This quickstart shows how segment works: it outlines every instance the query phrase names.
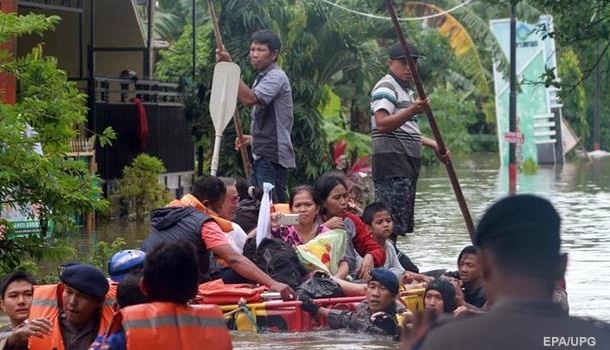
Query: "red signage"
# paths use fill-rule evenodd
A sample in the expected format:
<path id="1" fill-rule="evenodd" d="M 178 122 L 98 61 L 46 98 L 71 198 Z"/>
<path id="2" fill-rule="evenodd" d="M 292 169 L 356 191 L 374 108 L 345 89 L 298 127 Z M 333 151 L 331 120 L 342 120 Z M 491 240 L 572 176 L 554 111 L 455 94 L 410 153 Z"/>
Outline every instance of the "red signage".
<path id="1" fill-rule="evenodd" d="M 524 140 L 524 136 L 522 133 L 518 132 L 506 132 L 503 139 L 509 143 L 523 144 Z"/>

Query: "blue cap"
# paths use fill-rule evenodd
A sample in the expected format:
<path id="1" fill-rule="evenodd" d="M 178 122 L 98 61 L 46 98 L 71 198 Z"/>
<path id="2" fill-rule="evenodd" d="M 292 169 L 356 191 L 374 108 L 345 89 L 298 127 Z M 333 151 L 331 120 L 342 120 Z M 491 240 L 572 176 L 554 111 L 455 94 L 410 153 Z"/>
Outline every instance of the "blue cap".
<path id="1" fill-rule="evenodd" d="M 130 249 L 128 250 L 123 250 L 118 252 L 113 255 L 108 264 L 108 271 L 111 279 L 116 282 L 120 282 L 128 273 L 136 268 L 140 268 L 143 267 L 144 260 L 146 255 L 143 251 L 135 249 Z"/>
<path id="2" fill-rule="evenodd" d="M 385 288 L 393 294 L 396 295 L 399 293 L 399 283 L 398 279 L 395 274 L 388 269 L 382 268 L 375 268 L 370 271 L 371 281 L 376 281 L 383 285 Z"/>
<path id="3" fill-rule="evenodd" d="M 103 273 L 97 268 L 91 265 L 85 264 L 75 264 L 77 265 L 72 265 L 65 268 L 60 277 L 62 282 L 84 294 L 96 298 L 104 297 L 110 288 L 107 280 Z"/>

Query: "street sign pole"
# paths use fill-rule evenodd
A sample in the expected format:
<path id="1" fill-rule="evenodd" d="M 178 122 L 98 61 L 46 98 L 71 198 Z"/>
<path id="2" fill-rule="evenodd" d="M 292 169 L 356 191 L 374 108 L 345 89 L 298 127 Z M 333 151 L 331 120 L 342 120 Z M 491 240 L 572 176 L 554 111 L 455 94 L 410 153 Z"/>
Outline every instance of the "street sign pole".
<path id="1" fill-rule="evenodd" d="M 509 106 L 509 133 L 517 133 L 516 103 L 517 88 L 516 65 L 516 9 L 515 2 L 518 0 L 511 0 L 510 38 L 510 83 Z M 517 188 L 518 165 L 516 158 L 516 143 L 510 141 L 509 146 L 509 194 L 511 195 L 516 194 Z"/>

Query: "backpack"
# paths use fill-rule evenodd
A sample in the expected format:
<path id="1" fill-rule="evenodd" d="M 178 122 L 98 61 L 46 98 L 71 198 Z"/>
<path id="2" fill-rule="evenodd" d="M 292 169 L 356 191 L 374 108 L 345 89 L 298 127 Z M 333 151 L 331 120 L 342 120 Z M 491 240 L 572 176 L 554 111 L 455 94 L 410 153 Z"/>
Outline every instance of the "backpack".
<path id="1" fill-rule="evenodd" d="M 293 247 L 279 239 L 273 238 L 264 238 L 257 249 L 255 238 L 251 238 L 245 243 L 243 251 L 243 255 L 252 261 L 258 267 L 272 278 L 277 281 L 287 284 L 292 288 L 296 288 L 301 283 L 303 278 L 308 272 L 301 264 Z"/>

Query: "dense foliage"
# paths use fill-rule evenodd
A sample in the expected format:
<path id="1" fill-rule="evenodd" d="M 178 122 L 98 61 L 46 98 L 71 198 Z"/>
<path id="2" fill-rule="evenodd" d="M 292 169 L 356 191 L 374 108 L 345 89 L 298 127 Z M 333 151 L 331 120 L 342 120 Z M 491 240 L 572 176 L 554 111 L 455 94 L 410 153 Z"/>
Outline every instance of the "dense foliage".
<path id="1" fill-rule="evenodd" d="M 69 225 L 75 214 L 101 209 L 107 204 L 99 198 L 100 190 L 96 185 L 97 178 L 90 173 L 85 163 L 76 159 L 66 157 L 71 139 L 77 135 L 76 126 L 86 121 L 85 95 L 78 90 L 75 83 L 68 81 L 65 73 L 57 68 L 55 59 L 44 56 L 42 46 L 38 46 L 25 56 L 14 58 L 9 50 L 0 49 L 0 73 L 8 74 L 16 77 L 20 87 L 17 104 L 11 105 L 0 103 L 0 198 L 3 210 L 24 208 L 26 215 L 39 219 L 42 230 L 46 230 L 48 222 L 52 220 L 58 225 Z M 55 254 L 52 242 L 34 238 L 14 241 L 0 239 L 0 271 L 14 268 L 28 255 L 38 258 Z M 40 33 L 53 28 L 60 18 L 35 15 L 20 16 L 0 12 L 0 44 L 26 33 Z M 0 225 L 6 236 L 12 235 L 12 227 L 6 220 L 0 219 Z M 105 135 L 99 135 L 100 139 L 107 142 L 113 132 L 107 130 Z"/>
<path id="2" fill-rule="evenodd" d="M 387 50 L 395 41 L 392 28 L 388 21 L 357 16 L 322 2 L 277 1 L 272 7 L 258 1 L 225 1 L 216 4 L 224 44 L 242 69 L 242 76 L 247 83 L 251 83 L 256 75 L 247 61 L 250 34 L 258 29 L 270 28 L 280 34 L 283 44 L 279 63 L 291 79 L 295 104 L 295 126 L 293 130 L 293 141 L 297 155 L 297 169 L 290 178 L 295 183 L 311 182 L 329 168 L 328 144 L 344 138 L 359 156 L 370 153 L 368 134 L 370 127 L 369 94 L 373 86 L 386 71 Z M 453 116 L 440 118 L 439 122 L 443 130 L 447 130 L 449 140 L 460 140 L 456 145 L 457 154 L 470 151 L 475 143 L 468 140 L 468 132 L 478 133 L 488 131 L 485 115 L 489 96 L 468 79 L 475 73 L 455 62 L 454 50 L 435 29 L 422 30 L 418 22 L 403 23 L 403 28 L 427 58 L 420 62 L 421 75 L 430 95 L 441 106 L 451 103 L 443 99 L 450 98 L 455 101 L 452 108 L 439 111 L 440 115 Z M 194 124 L 196 137 L 206 150 L 206 159 L 210 159 L 213 130 L 208 114 L 209 91 L 214 63 L 214 43 L 210 24 L 206 23 L 197 28 L 197 74 L 189 89 L 188 114 Z M 157 74 L 160 79 L 189 80 L 192 74 L 192 26 L 188 25 L 172 46 L 172 50 L 163 53 L 157 67 Z M 225 130 L 220 169 L 227 175 L 241 174 L 240 157 L 233 149 L 234 130 L 232 124 Z M 249 110 L 241 108 L 242 124 L 247 133 L 249 126 Z M 374 2 L 351 1 L 353 6 L 375 8 Z M 487 71 L 481 75 L 489 76 Z M 183 18 L 188 18 L 185 11 Z"/>
<path id="3" fill-rule="evenodd" d="M 123 176 L 119 181 L 114 195 L 118 198 L 124 209 L 127 214 L 134 213 L 137 221 L 144 221 L 152 209 L 163 206 L 172 198 L 164 185 L 159 182 L 159 176 L 165 172 L 165 168 L 162 161 L 155 157 L 145 154 L 140 154 L 133 160 L 131 164 L 123 168 Z"/>

